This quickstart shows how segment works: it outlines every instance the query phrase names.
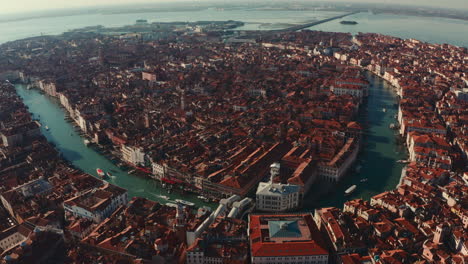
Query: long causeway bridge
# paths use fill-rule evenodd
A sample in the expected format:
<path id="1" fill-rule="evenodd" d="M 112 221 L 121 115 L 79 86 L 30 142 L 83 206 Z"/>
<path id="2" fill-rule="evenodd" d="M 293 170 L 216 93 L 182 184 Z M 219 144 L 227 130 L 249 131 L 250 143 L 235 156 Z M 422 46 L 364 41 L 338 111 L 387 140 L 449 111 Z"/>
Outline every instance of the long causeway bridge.
<path id="1" fill-rule="evenodd" d="M 327 22 L 338 19 L 355 14 L 359 13 L 359 11 L 353 11 L 355 12 L 351 12 L 347 13 L 337 16 L 321 20 L 312 22 L 305 24 L 298 25 L 283 29 L 277 30 L 273 30 L 269 32 L 271 33 L 277 33 L 295 31 L 301 30 L 303 29 Z"/>

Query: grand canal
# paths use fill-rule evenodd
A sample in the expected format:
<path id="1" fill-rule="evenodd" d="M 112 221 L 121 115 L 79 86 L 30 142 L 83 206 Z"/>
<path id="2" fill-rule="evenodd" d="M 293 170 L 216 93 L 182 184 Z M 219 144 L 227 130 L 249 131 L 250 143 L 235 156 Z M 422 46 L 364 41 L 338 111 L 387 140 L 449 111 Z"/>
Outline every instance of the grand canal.
<path id="1" fill-rule="evenodd" d="M 316 184 L 305 200 L 305 209 L 311 209 L 318 206 L 331 206 L 342 207 L 343 202 L 349 199 L 359 198 L 368 199 L 375 194 L 392 189 L 398 184 L 403 165 L 396 162 L 406 157 L 406 153 L 397 143 L 396 131 L 389 129 L 390 124 L 397 122 L 394 117 L 397 112 L 397 98 L 391 86 L 378 77 L 368 74 L 371 85 L 367 101 L 362 107 L 360 121 L 365 127 L 363 149 L 359 156 L 359 173 L 353 172 L 340 183 L 327 186 Z M 162 202 L 168 202 L 160 196 L 168 196 L 172 199 L 182 199 L 194 202 L 198 205 L 214 205 L 201 202 L 193 195 L 173 193 L 169 194 L 152 180 L 140 178 L 121 170 L 99 153 L 83 144 L 83 140 L 71 124 L 65 121 L 65 113 L 56 100 L 42 94 L 36 90 L 28 90 L 22 85 L 17 85 L 17 91 L 35 118 L 39 118 L 42 125 L 50 127 L 48 131 L 43 128 L 43 133 L 73 165 L 94 176 L 98 167 L 106 171 L 115 171 L 115 177 L 109 179 L 110 182 L 128 189 L 130 196 L 138 196 Z M 342 25 L 336 20 L 309 29 L 328 31 L 340 31 L 353 33 L 362 32 L 373 32 L 393 35 L 399 37 L 410 37 L 436 43 L 450 43 L 455 45 L 468 46 L 467 40 L 461 32 L 465 32 L 468 27 L 468 22 L 450 19 L 418 17 L 378 14 L 359 13 L 346 19 L 355 20 L 360 23 L 354 26 Z M 8 32 L 7 28 L 20 28 L 24 26 L 21 37 L 36 35 L 40 32 L 48 32 L 56 34 L 67 29 L 94 24 L 115 25 L 128 24 L 136 18 L 140 18 L 144 15 L 152 21 L 175 21 L 179 17 L 172 15 L 148 14 L 129 15 L 124 22 L 121 15 L 96 16 L 95 20 L 81 24 L 77 22 L 83 16 L 34 19 L 39 21 L 40 28 L 31 25 L 31 21 L 9 22 L 0 32 L 5 31 L 0 42 L 17 39 L 21 36 L 13 32 Z M 305 15 L 300 19 L 302 13 L 289 14 L 276 11 L 275 15 L 282 14 L 280 23 L 298 23 L 308 20 L 332 16 L 331 13 L 317 12 Z M 187 21 L 199 20 L 204 17 L 208 18 L 221 16 L 226 20 L 231 19 L 246 20 L 236 15 L 230 16 L 229 11 L 222 14 L 210 10 L 196 13 L 184 12 Z M 354 184 L 358 185 L 356 191 L 350 196 L 344 196 L 344 190 Z M 265 23 L 264 13 L 257 22 L 252 15 L 249 24 Z M 63 20 L 67 28 L 56 28 L 57 20 Z M 394 27 L 402 23 L 407 26 L 401 27 Z M 360 181 L 367 178 L 367 182 Z"/>
<path id="2" fill-rule="evenodd" d="M 305 209 L 320 206 L 341 206 L 346 199 L 361 198 L 367 199 L 380 192 L 394 188 L 398 182 L 401 173 L 402 165 L 395 161 L 405 158 L 405 153 L 397 144 L 394 130 L 389 129 L 389 125 L 396 122 L 394 117 L 397 112 L 397 99 L 392 87 L 378 77 L 368 74 L 371 85 L 368 98 L 361 111 L 360 120 L 365 129 L 364 135 L 363 150 L 359 157 L 358 163 L 361 168 L 359 173 L 352 173 L 338 184 L 328 185 L 318 182 L 306 198 Z M 72 125 L 65 120 L 65 113 L 56 99 L 42 94 L 37 90 L 29 90 L 23 85 L 16 85 L 18 93 L 33 114 L 34 118 L 38 118 L 43 125 L 42 131 L 49 141 L 53 143 L 66 159 L 72 162 L 74 166 L 92 175 L 96 175 L 96 168 L 100 168 L 106 171 L 113 171 L 115 176 L 110 178 L 110 182 L 129 190 L 130 196 L 138 196 L 162 202 L 168 202 L 160 196 L 168 196 L 172 199 L 183 199 L 194 202 L 198 205 L 209 205 L 202 202 L 192 195 L 173 193 L 169 194 L 152 180 L 138 177 L 121 170 L 106 158 L 93 149 L 85 146 L 82 137 L 77 133 Z M 358 185 L 357 190 L 350 196 L 344 196 L 344 190 L 352 184 Z M 368 178 L 367 182 L 359 182 L 363 178 Z M 49 130 L 44 129 L 46 125 Z"/>
<path id="3" fill-rule="evenodd" d="M 54 144 L 59 151 L 63 154 L 64 158 L 71 162 L 74 166 L 89 174 L 97 176 L 96 172 L 96 168 L 100 168 L 106 171 L 110 171 L 114 175 L 108 179 L 109 182 L 115 184 L 128 190 L 130 196 L 136 196 L 143 197 L 165 203 L 170 202 L 160 196 L 168 196 L 171 200 L 178 199 L 182 199 L 193 202 L 199 206 L 213 206 L 213 204 L 207 204 L 196 198 L 196 195 L 182 194 L 174 191 L 169 194 L 166 190 L 157 185 L 154 180 L 142 178 L 128 173 L 120 169 L 109 160 L 95 150 L 84 145 L 83 139 L 70 123 L 66 122 L 65 117 L 65 110 L 61 108 L 59 102 L 55 99 L 42 94 L 37 90 L 32 89 L 28 90 L 25 85 L 16 85 L 17 92 L 27 106 L 35 119 L 39 119 L 42 125 L 42 131 L 48 140 Z M 47 126 L 49 130 L 44 129 Z"/>
<path id="4" fill-rule="evenodd" d="M 367 77 L 370 82 L 369 95 L 366 103 L 362 105 L 359 121 L 362 125 L 364 130 L 362 149 L 355 167 L 359 167 L 359 172 L 352 170 L 342 182 L 332 184 L 326 183 L 319 183 L 315 185 L 306 197 L 304 204 L 306 208 L 322 207 L 333 206 L 341 208 L 343 204 L 346 200 L 358 198 L 368 199 L 374 195 L 384 191 L 393 189 L 398 183 L 401 175 L 403 164 L 397 163 L 398 160 L 405 159 L 406 155 L 405 149 L 397 141 L 397 131 L 389 128 L 390 124 L 398 124 L 395 116 L 398 111 L 398 103 L 396 94 L 392 86 L 378 77 L 370 73 L 366 73 Z M 356 191 L 349 196 L 345 196 L 344 191 L 352 185 L 357 185 Z M 360 181 L 366 179 L 364 183 Z"/>

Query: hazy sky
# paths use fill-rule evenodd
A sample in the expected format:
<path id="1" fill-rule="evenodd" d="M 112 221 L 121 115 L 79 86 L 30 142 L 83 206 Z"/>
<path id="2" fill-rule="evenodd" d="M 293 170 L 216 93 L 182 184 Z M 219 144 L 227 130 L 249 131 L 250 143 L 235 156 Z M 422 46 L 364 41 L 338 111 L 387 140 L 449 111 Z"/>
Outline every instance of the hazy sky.
<path id="1" fill-rule="evenodd" d="M 153 1 L 143 0 L 0 0 L 0 13 L 20 13 L 41 10 L 83 7 L 87 7 L 99 5 L 110 5 L 131 4 L 137 2 L 141 3 L 146 2 L 156 3 L 161 2 L 203 2 L 206 0 L 151 0 Z M 468 9 L 468 0 L 335 0 L 331 2 L 356 2 L 379 3 L 385 3 L 390 4 L 394 3 L 403 4 L 438 6 L 452 8 L 461 8 Z M 229 0 L 228 3 L 235 3 L 237 0 Z M 227 0 L 219 0 L 220 4 Z M 255 0 L 246 0 L 251 2 L 258 2 Z M 269 1 L 257 1 L 259 2 L 267 2 Z M 290 2 L 295 0 L 286 0 Z M 327 2 L 323 0 L 320 2 Z"/>

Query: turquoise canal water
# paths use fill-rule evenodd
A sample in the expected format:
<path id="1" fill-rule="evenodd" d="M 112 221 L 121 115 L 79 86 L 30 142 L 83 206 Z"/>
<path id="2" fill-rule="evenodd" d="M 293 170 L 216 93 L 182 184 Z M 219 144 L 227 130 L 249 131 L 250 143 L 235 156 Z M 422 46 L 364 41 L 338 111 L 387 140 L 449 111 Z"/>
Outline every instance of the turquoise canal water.
<path id="1" fill-rule="evenodd" d="M 54 143 L 57 149 L 63 154 L 64 158 L 71 162 L 75 166 L 83 171 L 97 177 L 96 168 L 100 168 L 106 172 L 110 172 L 114 175 L 106 181 L 124 188 L 128 190 L 130 197 L 137 196 L 146 198 L 164 203 L 169 201 L 158 196 L 168 196 L 172 200 L 177 199 L 181 199 L 193 202 L 200 206 L 208 206 L 213 207 L 213 204 L 204 203 L 194 195 L 182 194 L 175 192 L 168 194 L 166 190 L 156 185 L 155 180 L 141 178 L 135 175 L 131 175 L 115 166 L 113 163 L 93 149 L 85 146 L 81 137 L 75 130 L 71 124 L 65 121 L 65 111 L 59 105 L 58 100 L 42 94 L 36 89 L 27 90 L 25 85 L 16 85 L 17 92 L 24 102 L 28 107 L 34 118 L 38 119 L 42 125 L 42 132 L 50 142 Z M 50 127 L 48 131 L 44 128 L 46 126 Z"/>
<path id="2" fill-rule="evenodd" d="M 404 165 L 395 161 L 407 158 L 405 148 L 397 143 L 397 131 L 389 128 L 390 124 L 398 122 L 394 116 L 398 113 L 397 98 L 392 86 L 380 78 L 370 73 L 366 73 L 371 85 L 366 103 L 362 105 L 361 113 L 359 120 L 365 129 L 363 139 L 362 150 L 358 157 L 358 161 L 356 165 L 360 166 L 359 172 L 352 170 L 341 182 L 332 184 L 318 182 L 311 190 L 306 197 L 304 203 L 306 208 L 323 207 L 333 206 L 342 208 L 344 202 L 351 199 L 359 198 L 368 199 L 374 195 L 394 188 L 399 182 L 402 169 Z M 344 195 L 345 190 L 353 185 L 357 185 L 357 189 L 349 196 Z M 361 182 L 361 179 L 367 179 L 367 182 Z"/>

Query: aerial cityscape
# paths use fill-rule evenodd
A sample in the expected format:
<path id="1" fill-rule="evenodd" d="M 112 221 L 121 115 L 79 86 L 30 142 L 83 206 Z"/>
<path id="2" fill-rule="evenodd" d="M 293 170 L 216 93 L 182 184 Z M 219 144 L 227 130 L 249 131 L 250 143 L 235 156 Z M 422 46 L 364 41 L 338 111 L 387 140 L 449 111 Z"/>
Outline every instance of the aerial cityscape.
<path id="1" fill-rule="evenodd" d="M 468 264 L 468 45 L 468 3 L 450 0 L 442 7 L 432 1 L 377 3 L 353 1 L 322 2 L 306 1 L 189 1 L 111 4 L 95 6 L 81 0 L 69 6 L 55 0 L 57 9 L 38 8 L 31 1 L 31 10 L 11 3 L 0 22 L 0 123 L 0 263 L 169 263 L 208 264 L 220 263 L 375 264 L 419 263 Z"/>

